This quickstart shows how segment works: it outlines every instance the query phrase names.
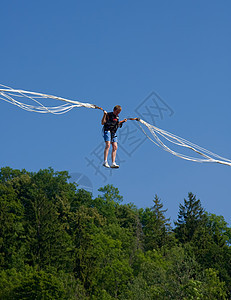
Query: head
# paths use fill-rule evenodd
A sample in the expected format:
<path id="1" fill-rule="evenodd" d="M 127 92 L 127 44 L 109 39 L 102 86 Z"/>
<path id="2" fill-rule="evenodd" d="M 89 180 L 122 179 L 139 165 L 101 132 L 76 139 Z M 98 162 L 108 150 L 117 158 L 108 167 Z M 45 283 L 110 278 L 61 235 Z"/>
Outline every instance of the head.
<path id="1" fill-rule="evenodd" d="M 120 105 L 116 105 L 113 110 L 113 113 L 117 116 L 118 116 L 122 109 Z"/>

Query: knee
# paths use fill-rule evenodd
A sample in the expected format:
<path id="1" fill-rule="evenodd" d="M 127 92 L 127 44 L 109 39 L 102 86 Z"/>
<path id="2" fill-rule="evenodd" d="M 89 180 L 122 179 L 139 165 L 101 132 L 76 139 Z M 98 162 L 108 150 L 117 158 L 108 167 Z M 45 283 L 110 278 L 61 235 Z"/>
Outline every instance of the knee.
<path id="1" fill-rule="evenodd" d="M 110 143 L 106 143 L 105 145 L 105 149 L 109 149 L 110 147 Z"/>
<path id="2" fill-rule="evenodd" d="M 116 151 L 118 148 L 117 144 L 114 144 L 113 142 L 112 148 L 113 146 L 113 151 Z"/>

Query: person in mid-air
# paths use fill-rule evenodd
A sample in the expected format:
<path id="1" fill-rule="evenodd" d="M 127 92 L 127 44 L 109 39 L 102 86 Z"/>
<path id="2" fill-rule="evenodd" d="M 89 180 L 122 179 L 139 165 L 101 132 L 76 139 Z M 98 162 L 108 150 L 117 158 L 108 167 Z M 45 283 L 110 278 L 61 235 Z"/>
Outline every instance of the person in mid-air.
<path id="1" fill-rule="evenodd" d="M 104 154 L 104 161 L 103 166 L 107 168 L 110 168 L 110 167 L 107 160 L 110 147 L 111 143 L 112 145 L 112 161 L 111 168 L 115 168 L 119 168 L 119 165 L 115 162 L 118 145 L 117 146 L 118 141 L 116 133 L 117 129 L 122 127 L 122 124 L 128 120 L 126 119 L 120 121 L 118 116 L 122 109 L 120 105 L 116 105 L 113 110 L 113 112 L 106 113 L 108 112 L 104 111 L 104 114 L 101 123 L 103 125 L 105 145 Z"/>

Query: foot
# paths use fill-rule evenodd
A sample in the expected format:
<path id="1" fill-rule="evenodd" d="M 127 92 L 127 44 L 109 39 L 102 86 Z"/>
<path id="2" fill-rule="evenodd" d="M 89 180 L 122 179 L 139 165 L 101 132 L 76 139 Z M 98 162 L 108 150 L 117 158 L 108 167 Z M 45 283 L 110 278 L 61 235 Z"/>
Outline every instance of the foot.
<path id="1" fill-rule="evenodd" d="M 114 161 L 111 166 L 111 168 L 119 168 L 119 164 L 118 166 Z"/>
<path id="2" fill-rule="evenodd" d="M 103 164 L 104 167 L 109 168 L 110 168 L 110 167 L 107 161 L 106 160 Z"/>

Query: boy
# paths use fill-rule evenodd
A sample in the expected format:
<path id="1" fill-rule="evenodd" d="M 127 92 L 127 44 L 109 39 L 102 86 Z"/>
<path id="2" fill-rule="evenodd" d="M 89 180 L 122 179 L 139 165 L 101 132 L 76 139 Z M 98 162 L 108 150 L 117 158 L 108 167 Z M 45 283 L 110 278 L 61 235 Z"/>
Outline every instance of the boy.
<path id="1" fill-rule="evenodd" d="M 112 161 L 111 168 L 115 168 L 119 168 L 119 164 L 118 166 L 115 161 L 116 157 L 117 148 L 118 148 L 117 144 L 118 140 L 117 137 L 116 132 L 119 127 L 121 128 L 123 123 L 127 121 L 127 119 L 120 121 L 118 116 L 122 109 L 120 105 L 116 105 L 113 110 L 114 111 L 108 113 L 105 111 L 102 119 L 101 124 L 104 125 L 104 136 L 105 144 L 104 157 L 104 161 L 103 166 L 107 168 L 110 168 L 110 167 L 107 161 L 109 151 L 110 147 L 110 144 L 112 144 Z"/>

